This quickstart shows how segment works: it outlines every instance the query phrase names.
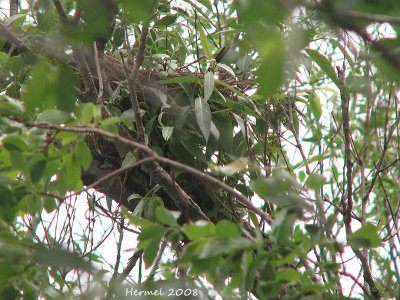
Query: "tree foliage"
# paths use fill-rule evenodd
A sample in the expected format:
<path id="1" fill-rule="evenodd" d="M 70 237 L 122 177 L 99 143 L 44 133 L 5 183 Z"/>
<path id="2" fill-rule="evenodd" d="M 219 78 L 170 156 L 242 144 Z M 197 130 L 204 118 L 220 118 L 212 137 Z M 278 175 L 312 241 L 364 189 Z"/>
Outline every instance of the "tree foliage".
<path id="1" fill-rule="evenodd" d="M 131 299 L 130 288 L 137 292 L 172 291 L 177 298 L 196 299 L 311 299 L 394 298 L 400 296 L 399 279 L 399 130 L 398 105 L 400 64 L 398 40 L 400 3 L 396 1 L 381 1 L 181 0 L 42 0 L 21 2 L 10 0 L 10 15 L 0 25 L 0 299 L 95 299 Z M 107 249 L 116 250 L 112 263 Z"/>

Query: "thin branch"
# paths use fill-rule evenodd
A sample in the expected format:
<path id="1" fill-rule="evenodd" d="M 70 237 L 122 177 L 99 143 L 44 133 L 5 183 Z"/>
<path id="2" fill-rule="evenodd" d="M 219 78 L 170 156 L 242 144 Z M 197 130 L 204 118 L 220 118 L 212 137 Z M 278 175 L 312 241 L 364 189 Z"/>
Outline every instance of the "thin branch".
<path id="1" fill-rule="evenodd" d="M 105 175 L 89 185 L 85 188 L 71 195 L 68 195 L 67 198 L 68 198 L 72 196 L 80 194 L 98 186 L 101 183 L 108 180 L 113 178 L 131 169 L 135 169 L 144 164 L 155 161 L 155 157 L 151 156 L 138 161 L 134 163 L 110 172 Z"/>
<path id="2" fill-rule="evenodd" d="M 347 187 L 342 189 L 347 192 L 347 198 L 345 201 L 345 193 L 343 193 L 342 200 L 342 204 L 344 212 L 343 216 L 347 234 L 351 234 L 352 230 L 351 225 L 353 202 L 353 187 L 352 183 L 353 175 L 352 173 L 353 169 L 353 163 L 351 157 L 351 133 L 350 129 L 349 106 L 349 97 L 345 85 L 345 69 L 343 68 L 337 67 L 339 82 L 340 95 L 342 104 L 343 131 L 344 136 L 345 154 L 345 165 L 346 171 L 344 183 Z"/>
<path id="3" fill-rule="evenodd" d="M 348 237 L 352 232 L 351 224 L 353 204 L 353 187 L 352 183 L 353 175 L 353 163 L 351 159 L 351 133 L 350 128 L 349 105 L 349 96 L 345 84 L 345 70 L 343 65 L 343 68 L 337 67 L 339 82 L 339 86 L 342 105 L 343 131 L 344 131 L 345 159 L 346 173 L 344 183 L 346 186 L 347 198 L 345 201 L 345 193 L 342 197 L 342 204 L 344 211 L 344 220 L 346 232 Z M 368 254 L 356 249 L 352 249 L 361 263 L 365 282 L 368 284 L 371 294 L 374 299 L 382 299 L 381 295 L 375 284 L 367 258 Z"/>
<path id="4" fill-rule="evenodd" d="M 381 168 L 382 165 L 388 149 L 389 142 L 390 142 L 392 138 L 396 128 L 400 121 L 400 119 L 397 119 L 393 125 L 391 127 L 389 133 L 385 142 L 384 143 L 382 151 L 378 161 L 375 167 L 376 171 L 369 185 L 369 188 L 362 201 L 366 201 L 369 197 L 375 185 L 375 183 L 379 176 L 381 172 L 382 172 L 388 168 Z"/>
<path id="5" fill-rule="evenodd" d="M 121 248 L 123 240 L 124 234 L 124 219 L 123 217 L 120 221 L 119 232 L 119 239 L 117 245 L 117 255 L 113 273 L 108 289 L 106 297 L 106 299 L 112 299 L 113 289 L 112 283 L 114 283 L 118 276 L 118 268 L 120 263 L 121 253 Z"/>
<path id="6" fill-rule="evenodd" d="M 359 282 L 358 283 L 358 279 L 353 276 L 352 274 L 345 272 L 339 272 L 339 274 L 344 276 L 347 277 L 351 278 L 355 284 L 357 284 L 363 291 L 365 296 L 368 298 L 370 297 L 370 295 L 367 289 Z"/>
<path id="7" fill-rule="evenodd" d="M 139 139 L 139 141 L 144 142 L 145 140 L 145 131 L 142 120 L 140 114 L 139 106 L 139 102 L 137 97 L 136 86 L 136 81 L 138 76 L 139 70 L 144 61 L 145 56 L 144 55 L 149 26 L 148 21 L 143 25 L 141 33 L 139 44 L 139 48 L 135 58 L 134 68 L 131 74 L 129 74 L 123 57 L 121 56 L 122 61 L 124 70 L 128 83 L 128 87 L 130 94 L 131 103 L 134 114 L 136 127 Z"/>
<path id="8" fill-rule="evenodd" d="M 85 96 L 89 94 L 89 97 L 94 98 L 97 96 L 97 89 L 93 79 L 92 72 L 91 74 L 90 68 L 87 62 L 82 49 L 78 47 L 73 47 L 73 56 L 78 66 L 85 89 Z M 96 99 L 90 99 L 88 100 L 93 100 L 93 102 L 96 102 Z"/>
<path id="9" fill-rule="evenodd" d="M 99 85 L 99 91 L 98 96 L 97 103 L 101 103 L 102 101 L 103 96 L 104 92 L 104 88 L 102 75 L 101 68 L 99 60 L 99 55 L 96 43 L 96 41 L 94 41 L 93 44 L 94 56 L 95 62 Z"/>
<path id="10" fill-rule="evenodd" d="M 113 285 L 117 286 L 123 282 L 135 266 L 137 262 L 142 255 L 144 251 L 140 249 L 141 250 L 136 250 L 135 252 L 130 259 L 127 265 L 119 276 L 115 278 L 114 282 L 113 280 Z"/>

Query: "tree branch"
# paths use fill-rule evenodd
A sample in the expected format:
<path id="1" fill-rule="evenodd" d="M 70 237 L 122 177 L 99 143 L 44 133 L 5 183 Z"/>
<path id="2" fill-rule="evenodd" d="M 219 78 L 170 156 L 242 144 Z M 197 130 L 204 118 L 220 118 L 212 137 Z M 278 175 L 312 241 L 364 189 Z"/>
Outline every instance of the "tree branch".
<path id="1" fill-rule="evenodd" d="M 346 89 L 345 82 L 345 69 L 343 68 L 337 67 L 339 82 L 339 86 L 342 105 L 343 129 L 344 133 L 345 157 L 346 173 L 344 183 L 346 185 L 347 199 L 346 202 L 344 193 L 342 197 L 342 205 L 345 213 L 343 214 L 346 232 L 348 237 L 352 232 L 351 224 L 353 204 L 353 186 L 352 182 L 353 176 L 353 163 L 351 159 L 351 133 L 350 128 L 349 105 L 349 96 Z M 352 249 L 361 263 L 365 282 L 368 284 L 371 294 L 374 299 L 382 299 L 379 291 L 374 282 L 366 254 L 357 249 Z"/>
<path id="2" fill-rule="evenodd" d="M 12 32 L 9 30 L 7 26 L 0 22 L 0 36 L 3 36 L 7 40 L 11 42 L 16 45 L 17 48 L 20 52 L 29 54 L 35 56 L 36 56 L 26 44 Z"/>
<path id="3" fill-rule="evenodd" d="M 70 23 L 68 17 L 68 16 L 65 11 L 60 1 L 61 0 L 53 0 L 53 3 L 55 7 L 61 23 L 65 25 L 69 24 Z"/>
<path id="4" fill-rule="evenodd" d="M 148 21 L 143 26 L 140 37 L 139 48 L 135 58 L 134 68 L 130 75 L 128 71 L 124 59 L 121 54 L 124 71 L 127 79 L 129 92 L 130 92 L 130 97 L 135 120 L 136 127 L 139 139 L 139 141 L 144 142 L 145 140 L 145 131 L 142 120 L 140 114 L 139 106 L 139 102 L 137 97 L 136 86 L 136 82 L 140 68 L 143 63 L 144 59 L 144 54 L 146 43 L 147 36 L 148 32 Z"/>
<path id="5" fill-rule="evenodd" d="M 86 126 L 62 126 L 49 123 L 36 123 L 24 122 L 20 120 L 12 119 L 17 122 L 23 124 L 28 127 L 40 128 L 79 133 L 94 133 L 122 143 L 141 152 L 149 158 L 154 158 L 155 161 L 183 171 L 217 186 L 224 190 L 237 199 L 237 201 L 258 215 L 270 225 L 272 222 L 272 218 L 268 215 L 257 208 L 254 204 L 238 191 L 222 182 L 210 175 L 182 163 L 165 158 L 158 155 L 151 149 L 147 146 L 140 143 L 103 130 L 96 127 Z M 165 170 L 161 168 L 161 176 L 168 181 L 168 184 L 173 184 L 175 187 L 171 187 L 172 190 L 176 190 L 176 182 L 171 179 L 169 174 Z M 203 212 L 195 210 L 205 219 L 209 221 L 209 219 Z M 177 196 L 174 193 L 171 197 Z M 186 203 L 186 205 L 191 205 L 191 203 Z M 170 178 L 164 178 L 165 175 Z"/>

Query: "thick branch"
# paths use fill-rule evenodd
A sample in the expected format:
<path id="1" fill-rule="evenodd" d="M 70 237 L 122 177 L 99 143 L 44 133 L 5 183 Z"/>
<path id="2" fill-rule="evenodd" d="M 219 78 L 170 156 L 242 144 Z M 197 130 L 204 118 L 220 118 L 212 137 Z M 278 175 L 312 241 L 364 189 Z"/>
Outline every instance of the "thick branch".
<path id="1" fill-rule="evenodd" d="M 70 23 L 67 15 L 60 1 L 61 0 L 53 0 L 53 2 L 60 20 L 61 23 L 65 25 Z"/>
<path id="2" fill-rule="evenodd" d="M 33 54 L 30 48 L 19 38 L 12 32 L 9 30 L 7 26 L 2 23 L 0 23 L 0 36 L 2 36 L 7 40 L 15 44 L 18 50 L 23 53 L 28 53 L 32 55 L 34 55 Z"/>

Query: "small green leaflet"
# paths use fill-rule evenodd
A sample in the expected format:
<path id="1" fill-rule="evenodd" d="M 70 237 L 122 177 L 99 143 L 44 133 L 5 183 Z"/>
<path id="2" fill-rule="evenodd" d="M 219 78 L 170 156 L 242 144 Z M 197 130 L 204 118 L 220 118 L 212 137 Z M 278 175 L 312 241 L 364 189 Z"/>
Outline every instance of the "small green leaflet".
<path id="1" fill-rule="evenodd" d="M 213 92 L 214 86 L 214 73 L 210 71 L 209 71 L 204 74 L 204 101 L 208 101 L 208 100 L 211 96 Z"/>
<path id="2" fill-rule="evenodd" d="M 317 190 L 321 188 L 322 188 L 323 185 L 326 184 L 326 179 L 320 174 L 312 173 L 314 174 L 310 174 L 308 178 L 307 177 L 306 185 L 311 189 Z"/>
<path id="3" fill-rule="evenodd" d="M 322 112 L 321 102 L 319 96 L 315 93 L 313 93 L 309 98 L 309 103 L 311 111 L 317 120 L 318 120 L 321 118 Z"/>
<path id="4" fill-rule="evenodd" d="M 217 79 L 216 81 L 215 79 L 215 83 L 216 83 L 223 86 L 224 87 L 230 90 L 238 95 L 245 97 L 247 96 L 244 94 L 239 90 L 227 83 L 221 80 Z"/>
<path id="5" fill-rule="evenodd" d="M 205 6 L 206 7 L 208 8 L 206 9 L 212 10 L 212 5 L 210 1 L 211 0 L 198 0 L 198 2 Z"/>
<path id="6" fill-rule="evenodd" d="M 311 59 L 315 61 L 318 65 L 326 74 L 336 85 L 339 85 L 338 78 L 336 73 L 329 60 L 324 56 L 316 50 L 312 49 L 307 49 L 306 52 L 311 58 Z"/>
<path id="7" fill-rule="evenodd" d="M 211 113 L 210 108 L 208 104 L 205 100 L 200 97 L 199 97 L 195 99 L 195 114 L 197 122 L 204 137 L 206 141 L 207 143 L 209 138 L 211 127 Z"/>
<path id="8" fill-rule="evenodd" d="M 169 26 L 175 23 L 175 22 L 177 18 L 177 14 L 168 14 L 155 22 L 155 26 Z"/>
<path id="9" fill-rule="evenodd" d="M 213 47 L 210 42 L 209 39 L 205 33 L 200 23 L 200 26 L 198 26 L 198 27 L 200 35 L 201 44 L 205 55 L 206 55 L 207 59 L 209 60 L 213 59 L 212 50 Z"/>
<path id="10" fill-rule="evenodd" d="M 369 223 L 365 223 L 361 228 L 349 235 L 348 240 L 349 245 L 354 249 L 367 248 L 374 248 L 379 247 L 382 243 L 382 241 L 378 233 L 380 229 L 376 226 Z"/>
<path id="11" fill-rule="evenodd" d="M 174 127 L 170 126 L 165 126 L 163 127 L 162 128 L 162 135 L 164 139 L 164 140 L 168 141 L 170 137 L 171 137 L 173 133 Z"/>

